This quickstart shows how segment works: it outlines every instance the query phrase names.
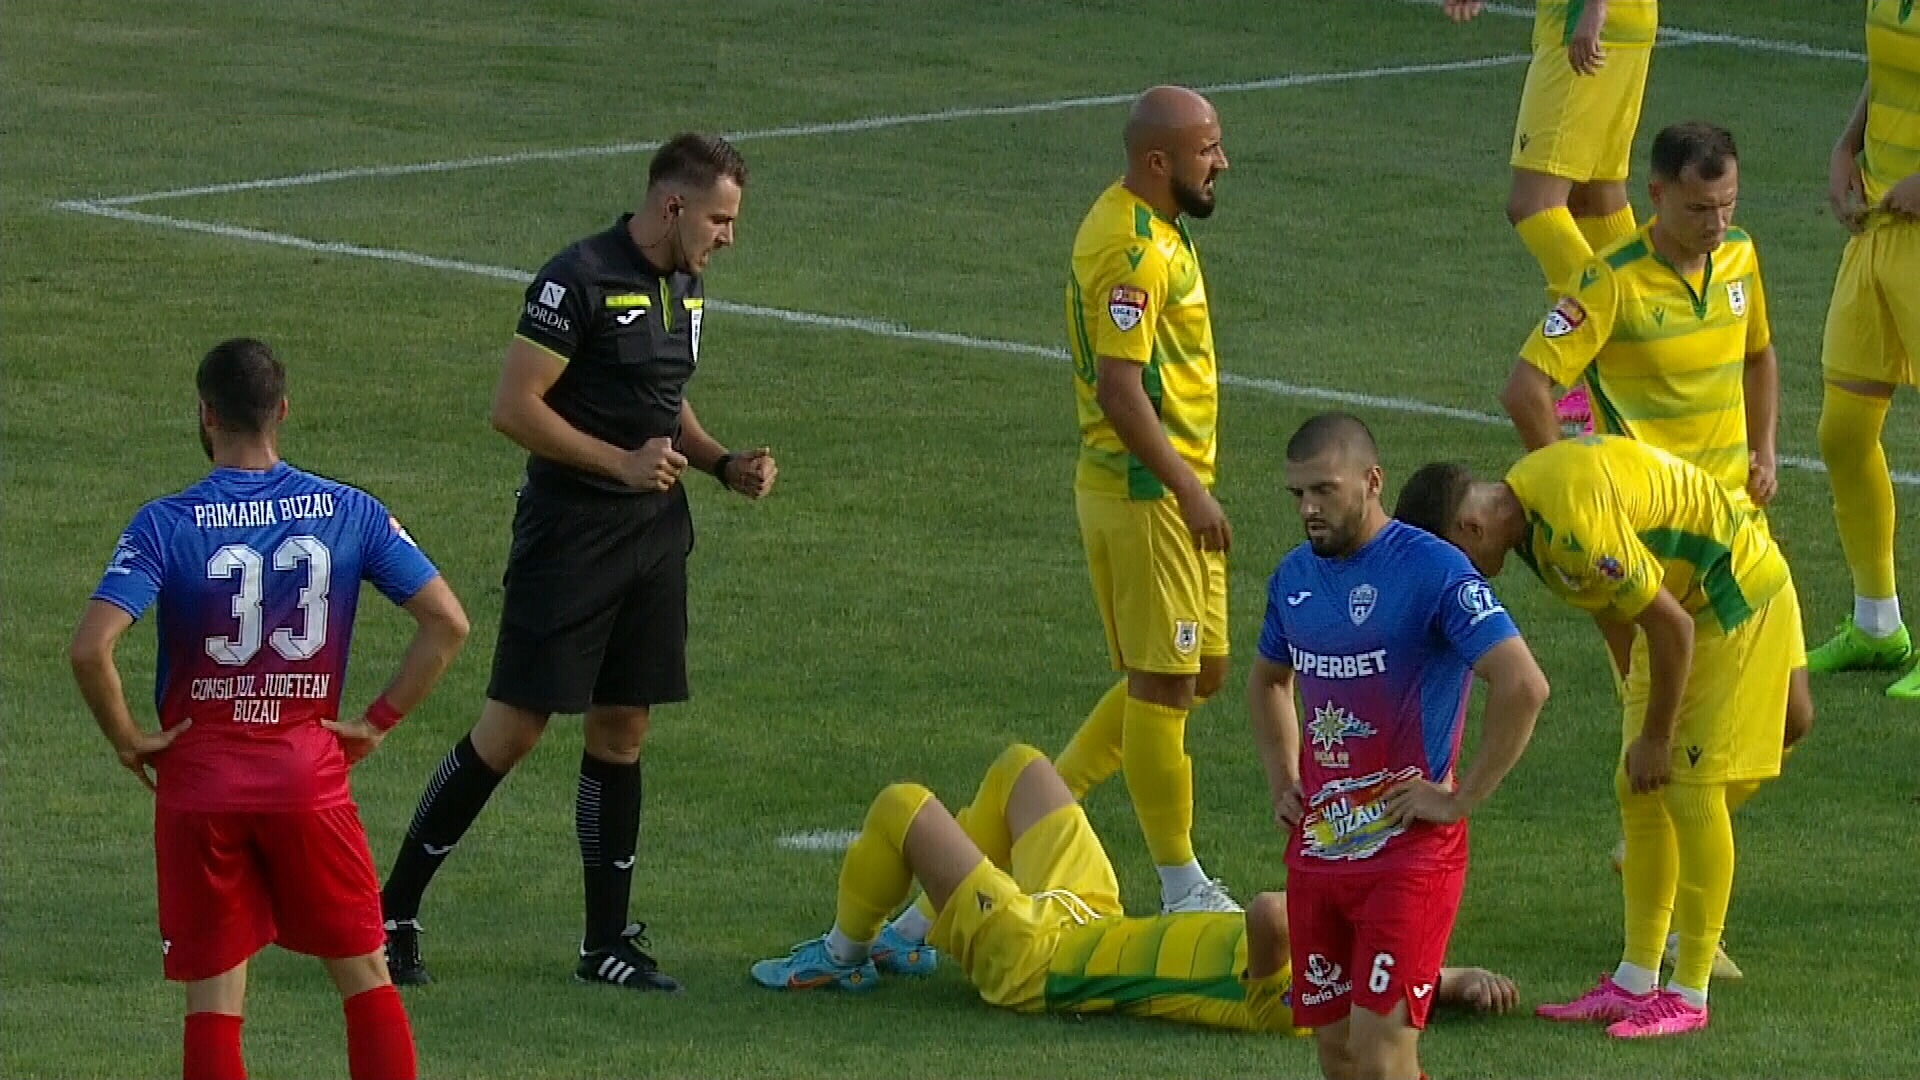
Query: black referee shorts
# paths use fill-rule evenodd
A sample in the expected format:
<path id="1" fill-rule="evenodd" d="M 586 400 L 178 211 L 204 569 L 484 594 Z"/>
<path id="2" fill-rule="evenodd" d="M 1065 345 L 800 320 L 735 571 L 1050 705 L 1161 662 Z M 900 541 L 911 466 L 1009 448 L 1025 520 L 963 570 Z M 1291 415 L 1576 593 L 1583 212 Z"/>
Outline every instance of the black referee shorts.
<path id="1" fill-rule="evenodd" d="M 686 562 L 694 537 L 685 493 L 677 488 L 661 499 L 543 490 L 530 485 L 519 496 L 505 578 L 505 597 L 488 693 L 490 699 L 538 713 L 582 713 L 589 706 L 648 706 L 686 700 L 687 581 Z"/>

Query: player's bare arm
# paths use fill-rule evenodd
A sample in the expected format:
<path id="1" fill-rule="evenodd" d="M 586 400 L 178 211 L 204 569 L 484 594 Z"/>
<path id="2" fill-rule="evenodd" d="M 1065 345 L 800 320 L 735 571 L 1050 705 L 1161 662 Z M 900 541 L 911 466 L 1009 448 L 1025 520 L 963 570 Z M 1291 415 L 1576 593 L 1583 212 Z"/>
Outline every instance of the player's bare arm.
<path id="1" fill-rule="evenodd" d="M 369 708 L 353 719 L 324 719 L 321 724 L 341 739 L 348 761 L 357 762 L 373 751 L 396 722 L 426 698 L 460 651 L 469 633 L 469 621 L 458 599 L 442 577 L 433 578 L 402 606 L 416 623 L 415 633 L 401 660 L 399 671 Z"/>
<path id="2" fill-rule="evenodd" d="M 1559 439 L 1561 431 L 1556 411 L 1555 386 L 1551 378 L 1525 359 L 1518 359 L 1501 394 L 1502 405 L 1513 423 L 1521 442 L 1529 452 L 1539 449 Z"/>
<path id="3" fill-rule="evenodd" d="M 1677 722 L 1679 706 L 1691 671 L 1695 634 L 1694 620 L 1673 594 L 1663 587 L 1657 591 L 1653 600 L 1633 621 L 1647 637 L 1649 658 L 1649 697 L 1641 734 L 1628 746 L 1625 757 L 1626 772 L 1633 791 L 1639 795 L 1660 789 L 1671 777 L 1671 741 Z"/>
<path id="4" fill-rule="evenodd" d="M 147 768 L 190 725 L 190 720 L 155 734 L 142 731 L 131 716 L 113 654 L 119 639 L 134 619 L 113 603 L 90 599 L 70 646 L 69 657 L 73 674 L 81 693 L 102 732 L 122 764 L 152 790 L 157 786 Z"/>
<path id="5" fill-rule="evenodd" d="M 1605 642 L 1616 672 L 1621 679 L 1626 678 L 1630 671 L 1631 657 L 1636 631 L 1633 623 L 1619 620 L 1603 613 L 1595 613 L 1594 620 Z"/>
<path id="6" fill-rule="evenodd" d="M 1607 0 L 1588 0 L 1574 29 L 1568 45 L 1568 62 L 1575 72 L 1583 77 L 1597 74 L 1606 60 L 1600 41 L 1608 6 Z"/>
<path id="7" fill-rule="evenodd" d="M 1167 439 L 1144 388 L 1142 363 L 1101 355 L 1098 359 L 1096 399 L 1123 444 L 1177 499 L 1184 520 L 1199 549 L 1227 552 L 1231 544 L 1231 530 L 1223 509 Z"/>
<path id="8" fill-rule="evenodd" d="M 1406 781 L 1389 793 L 1384 802 L 1387 812 L 1400 821 L 1421 820 L 1445 824 L 1462 819 L 1494 793 L 1525 750 L 1541 710 L 1549 695 L 1549 684 L 1523 639 L 1511 637 L 1490 648 L 1473 667 L 1476 675 L 1488 685 L 1480 745 L 1473 760 L 1451 789 L 1421 778 Z"/>
<path id="9" fill-rule="evenodd" d="M 1743 384 L 1750 463 L 1747 491 L 1756 504 L 1765 507 L 1777 495 L 1777 424 L 1779 404 L 1779 379 L 1777 353 L 1771 344 L 1745 357 Z"/>
<path id="10" fill-rule="evenodd" d="M 680 451 L 692 467 L 716 475 L 728 489 L 753 499 L 759 499 L 770 493 L 777 473 L 777 464 L 769 447 L 760 447 L 741 452 L 729 452 L 723 444 L 709 434 L 700 423 L 690 402 L 683 400 L 680 413 Z M 724 476 L 715 471 L 724 467 Z"/>
<path id="11" fill-rule="evenodd" d="M 1288 829 L 1296 828 L 1302 812 L 1302 797 L 1299 774 L 1300 732 L 1295 699 L 1295 673 L 1292 667 L 1256 657 L 1248 682 L 1247 698 L 1254 743 L 1268 779 L 1270 796 L 1276 824 Z"/>
<path id="12" fill-rule="evenodd" d="M 653 439 L 630 453 L 576 429 L 547 404 L 544 397 L 565 370 L 565 362 L 559 356 L 517 337 L 510 345 L 495 390 L 489 419 L 494 428 L 533 454 L 545 459 L 606 475 L 640 491 L 664 491 L 672 487 L 687 462 L 664 437 Z"/>
<path id="13" fill-rule="evenodd" d="M 1863 149 L 1870 91 L 1864 85 L 1850 119 L 1837 140 L 1831 155 L 1828 192 L 1829 204 L 1836 219 L 1851 232 L 1858 232 L 1863 225 L 1867 210 L 1864 181 L 1858 158 Z"/>

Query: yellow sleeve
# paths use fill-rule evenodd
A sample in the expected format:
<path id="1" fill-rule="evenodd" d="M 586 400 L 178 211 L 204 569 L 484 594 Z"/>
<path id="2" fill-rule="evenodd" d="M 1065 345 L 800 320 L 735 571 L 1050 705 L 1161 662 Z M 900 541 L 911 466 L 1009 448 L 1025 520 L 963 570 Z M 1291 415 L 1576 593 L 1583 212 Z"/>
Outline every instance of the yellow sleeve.
<path id="1" fill-rule="evenodd" d="M 1092 327 L 1092 349 L 1096 355 L 1146 364 L 1153 358 L 1155 327 L 1166 297 L 1168 273 L 1166 263 L 1150 240 L 1138 239 L 1131 246 L 1107 253 L 1084 286 L 1088 302 L 1104 306 L 1104 311 L 1089 311 L 1087 321 Z"/>
<path id="2" fill-rule="evenodd" d="M 1746 299 L 1750 309 L 1747 331 L 1746 354 L 1752 355 L 1766 349 L 1772 342 L 1770 325 L 1761 274 L 1756 256 L 1755 268 L 1751 276 L 1751 296 Z"/>
<path id="3" fill-rule="evenodd" d="M 1576 384 L 1609 338 L 1618 306 L 1618 287 L 1613 270 L 1597 258 L 1589 262 L 1582 270 L 1578 286 L 1572 295 L 1562 297 L 1531 334 L 1521 350 L 1521 358 L 1564 388 Z"/>
<path id="4" fill-rule="evenodd" d="M 1607 612 L 1628 620 L 1635 618 L 1653 601 L 1663 583 L 1664 569 L 1658 558 L 1622 522 L 1595 517 L 1565 523 L 1547 522 L 1554 530 L 1552 546 L 1540 565 L 1540 574 L 1549 589 L 1579 609 L 1593 613 Z"/>

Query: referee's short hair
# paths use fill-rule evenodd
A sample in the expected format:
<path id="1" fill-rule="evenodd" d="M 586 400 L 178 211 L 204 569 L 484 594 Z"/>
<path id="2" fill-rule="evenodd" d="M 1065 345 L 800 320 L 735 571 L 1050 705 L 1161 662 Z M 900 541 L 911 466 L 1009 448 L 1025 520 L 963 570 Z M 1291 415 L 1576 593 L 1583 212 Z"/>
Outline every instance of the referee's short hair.
<path id="1" fill-rule="evenodd" d="M 679 185 L 702 191 L 710 189 L 723 177 L 729 178 L 742 188 L 746 187 L 748 173 L 745 160 L 736 148 L 721 136 L 682 132 L 670 139 L 657 150 L 649 166 L 648 185 L 650 189 L 665 184 Z"/>
<path id="2" fill-rule="evenodd" d="M 259 434 L 272 428 L 286 392 L 286 374 L 284 366 L 266 343 L 250 338 L 236 338 L 219 343 L 204 356 L 197 373 L 196 384 L 200 400 L 210 409 L 221 428 L 236 433 Z"/>

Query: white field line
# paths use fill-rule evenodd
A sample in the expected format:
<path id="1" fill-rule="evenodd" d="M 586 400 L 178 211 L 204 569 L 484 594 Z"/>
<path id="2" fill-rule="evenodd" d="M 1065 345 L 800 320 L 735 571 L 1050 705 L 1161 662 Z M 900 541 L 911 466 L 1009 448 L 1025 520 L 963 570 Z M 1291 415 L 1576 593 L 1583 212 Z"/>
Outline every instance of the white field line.
<path id="1" fill-rule="evenodd" d="M 99 206 L 133 206 L 154 201 L 311 185 L 345 180 L 389 177 L 643 153 L 659 147 L 658 140 L 513 153 L 407 164 L 336 169 L 284 176 L 84 200 Z M 921 113 L 880 115 L 844 121 L 805 124 L 727 133 L 729 141 L 740 142 L 863 132 L 959 120 L 1041 114 L 1129 103 L 1137 94 L 1129 93 L 1071 97 L 997 106 L 967 106 Z M 1204 93 L 1216 95 L 1402 76 L 1474 70 L 1525 63 L 1527 54 L 1508 54 L 1462 60 L 1277 76 L 1255 80 L 1215 84 L 1196 88 Z"/>
<path id="2" fill-rule="evenodd" d="M 328 241 L 213 222 L 177 218 L 74 199 L 57 205 L 74 212 L 316 253 L 374 260 L 491 278 L 524 286 L 533 279 L 529 271 L 399 250 Z M 1070 356 L 1063 348 L 951 332 L 915 329 L 893 321 L 803 311 L 710 299 L 709 304 L 716 311 L 824 329 L 849 331 L 898 340 L 1067 362 Z M 1508 419 L 1489 413 L 1410 398 L 1354 392 L 1222 371 L 1219 379 L 1225 385 L 1260 391 L 1272 396 L 1446 419 L 1490 427 L 1508 427 Z M 1824 466 L 1816 459 L 1787 455 L 1781 463 L 1794 468 L 1825 472 Z M 1894 472 L 1895 483 L 1920 487 L 1920 473 Z"/>
<path id="3" fill-rule="evenodd" d="M 789 849 L 806 852 L 833 853 L 845 850 L 859 834 L 852 830 L 812 830 L 803 832 L 785 834 L 778 838 L 778 845 Z"/>
<path id="4" fill-rule="evenodd" d="M 1672 27 L 1662 27 L 1660 32 L 1662 44 L 1714 44 L 1814 58 L 1847 60 L 1864 63 L 1866 58 L 1862 52 L 1816 46 L 1801 42 L 1757 38 L 1712 32 L 1696 31 Z M 1489 3 L 1484 6 L 1485 13 L 1531 20 L 1535 15 L 1534 9 L 1502 3 Z M 1410 4 L 1438 7 L 1441 0 L 1404 0 Z"/>

